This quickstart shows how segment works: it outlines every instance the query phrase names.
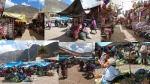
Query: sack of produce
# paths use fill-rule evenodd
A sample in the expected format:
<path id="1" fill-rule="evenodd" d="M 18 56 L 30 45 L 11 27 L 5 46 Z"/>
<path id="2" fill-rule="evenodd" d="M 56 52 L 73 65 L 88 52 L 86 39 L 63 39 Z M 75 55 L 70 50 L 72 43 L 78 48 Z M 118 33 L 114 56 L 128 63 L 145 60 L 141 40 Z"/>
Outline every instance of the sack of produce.
<path id="1" fill-rule="evenodd" d="M 86 33 L 82 32 L 79 34 L 81 39 L 85 41 L 86 41 Z"/>
<path id="2" fill-rule="evenodd" d="M 92 39 L 92 38 L 91 34 L 88 34 L 87 37 L 88 39 Z"/>
<path id="3" fill-rule="evenodd" d="M 135 74 L 145 74 L 145 69 L 139 69 L 135 71 Z"/>

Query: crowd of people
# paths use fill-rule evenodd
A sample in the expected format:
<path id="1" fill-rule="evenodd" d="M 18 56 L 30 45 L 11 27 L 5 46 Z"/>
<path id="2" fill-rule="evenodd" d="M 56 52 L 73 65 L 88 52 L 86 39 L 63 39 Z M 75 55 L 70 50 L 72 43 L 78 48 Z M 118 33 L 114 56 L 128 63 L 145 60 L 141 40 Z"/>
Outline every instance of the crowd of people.
<path id="1" fill-rule="evenodd" d="M 68 36 L 72 37 L 76 40 L 80 38 L 81 39 L 85 41 L 86 41 L 87 38 L 90 39 L 92 38 L 90 34 L 97 34 L 97 23 L 94 17 L 91 18 L 91 23 L 89 24 L 87 20 L 84 20 L 80 21 L 77 19 L 72 19 L 74 20 L 69 31 L 67 32 L 69 32 Z M 87 25 L 91 25 L 88 27 L 90 27 L 90 31 L 88 31 L 87 27 L 89 26 Z M 93 31 L 94 29 L 95 33 Z"/>
<path id="2" fill-rule="evenodd" d="M 94 72 L 93 74 L 95 67 L 95 66 L 94 62 L 93 62 L 89 60 L 85 60 L 87 61 L 80 59 L 73 58 L 75 59 L 67 60 L 63 60 L 60 64 L 61 68 L 61 72 L 64 79 L 66 76 L 66 79 L 69 74 L 68 73 L 68 68 L 70 68 L 74 66 L 75 65 L 79 65 L 79 71 L 84 72 L 85 72 L 85 78 L 94 78 Z"/>
<path id="3" fill-rule="evenodd" d="M 149 45 L 137 43 L 133 44 L 127 45 L 119 45 L 109 46 L 99 47 L 98 51 L 99 57 L 97 57 L 101 60 L 97 63 L 101 65 L 102 65 L 106 63 L 107 62 L 109 58 L 114 58 L 115 60 L 119 60 L 124 59 L 126 63 L 127 62 L 130 62 L 129 59 L 133 59 L 133 61 L 134 61 L 138 58 L 141 58 L 141 62 L 139 62 L 146 65 L 148 64 L 148 60 L 149 54 L 150 54 L 148 50 L 149 50 Z M 128 54 L 128 57 L 130 54 L 130 58 L 126 58 L 125 54 Z M 135 63 L 135 62 L 133 62 L 131 63 Z"/>
<path id="4" fill-rule="evenodd" d="M 118 66 L 121 66 L 117 64 L 118 60 L 124 60 L 124 64 L 134 64 L 145 65 L 149 65 L 149 54 L 150 56 L 149 49 L 149 44 L 141 43 L 135 42 L 137 43 L 127 43 L 123 44 L 123 43 L 111 45 L 97 47 L 96 50 L 100 51 L 98 53 L 99 56 L 97 60 L 98 60 L 100 61 L 96 61 L 96 65 L 101 68 L 105 68 L 105 72 L 104 70 L 101 80 L 102 84 L 105 83 L 103 84 L 108 84 L 115 83 L 121 80 L 124 80 L 125 78 L 129 78 L 132 76 L 130 75 L 134 76 L 138 73 L 133 74 L 134 73 L 130 72 L 121 73 L 121 70 L 117 69 L 116 66 L 120 67 Z M 136 59 L 139 58 L 140 58 L 140 63 L 136 63 Z M 149 73 L 145 75 L 147 76 L 145 77 L 149 77 Z M 129 58 L 126 58 L 126 56 L 129 56 Z M 128 59 L 132 59 L 134 61 L 132 61 Z M 143 74 L 144 72 L 139 72 Z M 105 67 L 102 65 L 106 65 Z M 145 73 L 147 73 L 146 70 L 145 71 Z M 140 80 L 138 79 L 134 78 L 137 80 Z M 140 66 L 139 68 L 141 68 Z"/>
<path id="5" fill-rule="evenodd" d="M 55 69 L 58 69 L 56 66 L 57 65 L 51 64 L 53 65 L 41 66 L 35 66 L 37 65 L 26 67 L 19 67 L 21 66 L 7 68 L 3 68 L 2 67 L 1 72 L 5 78 L 5 80 L 15 82 L 31 82 L 35 79 L 37 78 L 33 78 L 32 75 L 45 76 L 49 76 L 49 72 L 51 71 L 51 73 L 54 73 L 54 70 L 58 71 L 57 72 L 59 71 Z"/>

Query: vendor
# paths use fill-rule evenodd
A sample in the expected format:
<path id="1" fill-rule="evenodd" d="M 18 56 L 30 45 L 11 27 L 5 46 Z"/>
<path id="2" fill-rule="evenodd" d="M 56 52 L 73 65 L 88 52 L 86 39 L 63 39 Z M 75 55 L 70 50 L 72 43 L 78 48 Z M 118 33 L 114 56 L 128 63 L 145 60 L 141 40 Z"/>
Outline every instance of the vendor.
<path id="1" fill-rule="evenodd" d="M 86 20 L 84 20 L 84 22 L 82 24 L 81 32 L 85 31 L 86 29 L 87 23 L 86 25 Z"/>
<path id="2" fill-rule="evenodd" d="M 92 17 L 91 28 L 90 27 L 91 32 L 89 33 L 92 33 L 92 29 L 93 31 L 94 29 L 97 34 L 97 24 L 95 19 L 93 18 L 95 17 Z"/>
<path id="3" fill-rule="evenodd" d="M 104 73 L 104 77 L 103 78 L 108 82 L 116 82 L 121 79 L 124 79 L 124 76 L 122 75 L 120 75 L 120 73 L 118 69 L 116 69 L 116 62 L 114 61 L 110 63 L 112 64 L 108 67 L 106 69 Z"/>
<path id="4" fill-rule="evenodd" d="M 84 63 L 84 62 L 81 58 L 80 61 L 80 65 L 79 63 L 80 69 L 80 71 L 83 71 Z"/>

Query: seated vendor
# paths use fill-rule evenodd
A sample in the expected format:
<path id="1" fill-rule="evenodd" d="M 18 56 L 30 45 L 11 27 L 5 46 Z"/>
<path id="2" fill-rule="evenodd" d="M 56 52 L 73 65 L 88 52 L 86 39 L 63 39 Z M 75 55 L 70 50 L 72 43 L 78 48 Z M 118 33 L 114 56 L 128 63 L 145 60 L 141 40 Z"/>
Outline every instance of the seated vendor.
<path id="1" fill-rule="evenodd" d="M 129 74 L 121 75 L 120 76 L 120 72 L 117 68 L 116 70 L 116 62 L 114 61 L 112 61 L 110 66 L 106 68 L 106 69 L 104 73 L 104 77 L 103 78 L 108 82 L 118 82 L 116 81 L 124 79 L 124 76 L 129 76 Z"/>
<path id="2" fill-rule="evenodd" d="M 82 24 L 81 32 L 82 31 L 83 32 L 86 28 L 87 24 L 86 23 L 86 19 Z"/>

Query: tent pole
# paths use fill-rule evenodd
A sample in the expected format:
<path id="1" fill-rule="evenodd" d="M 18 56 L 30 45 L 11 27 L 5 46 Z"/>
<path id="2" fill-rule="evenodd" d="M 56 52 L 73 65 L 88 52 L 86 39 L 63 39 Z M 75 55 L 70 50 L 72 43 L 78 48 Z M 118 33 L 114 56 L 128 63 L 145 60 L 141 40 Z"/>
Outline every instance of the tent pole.
<path id="1" fill-rule="evenodd" d="M 132 49 L 130 45 L 129 50 L 130 48 L 129 53 L 129 60 L 131 59 L 131 55 L 130 57 L 131 53 L 131 49 Z M 129 61 L 129 67 L 130 77 L 131 75 L 131 65 Z M 131 43 L 130 42 L 130 44 L 131 44 Z"/>

